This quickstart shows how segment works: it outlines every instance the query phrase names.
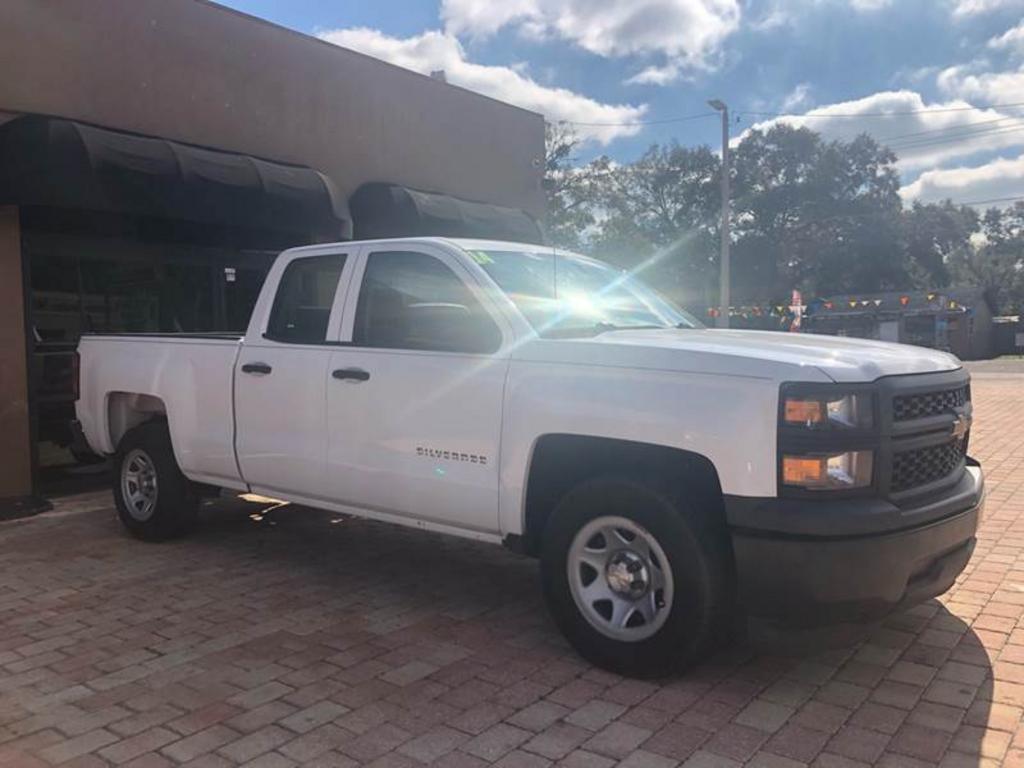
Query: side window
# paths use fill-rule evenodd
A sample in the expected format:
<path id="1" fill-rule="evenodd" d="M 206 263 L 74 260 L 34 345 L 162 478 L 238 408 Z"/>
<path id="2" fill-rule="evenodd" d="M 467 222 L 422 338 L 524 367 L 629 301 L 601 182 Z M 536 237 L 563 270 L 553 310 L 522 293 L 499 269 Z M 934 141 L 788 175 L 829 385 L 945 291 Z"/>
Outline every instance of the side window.
<path id="1" fill-rule="evenodd" d="M 395 251 L 370 253 L 364 275 L 355 317 L 354 344 L 366 347 L 474 353 L 480 354 L 497 351 L 502 336 L 497 326 L 461 279 L 446 265 L 432 256 L 416 252 Z"/>
<path id="2" fill-rule="evenodd" d="M 340 254 L 299 258 L 288 264 L 280 280 L 267 327 L 266 337 L 274 341 L 313 344 L 325 341 L 328 323 L 339 279 L 346 257 Z"/>

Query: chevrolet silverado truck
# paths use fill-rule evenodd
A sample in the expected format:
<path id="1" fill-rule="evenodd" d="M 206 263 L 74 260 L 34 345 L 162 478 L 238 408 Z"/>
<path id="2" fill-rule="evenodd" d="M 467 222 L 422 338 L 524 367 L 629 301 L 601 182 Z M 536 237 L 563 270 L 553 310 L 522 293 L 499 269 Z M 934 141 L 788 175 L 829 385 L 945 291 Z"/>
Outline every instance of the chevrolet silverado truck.
<path id="1" fill-rule="evenodd" d="M 284 252 L 270 270 L 245 335 L 94 335 L 81 339 L 79 420 L 92 450 L 115 457 L 113 491 L 120 520 L 133 535 L 152 540 L 181 535 L 196 523 L 198 498 L 210 487 L 251 492 L 308 506 L 497 543 L 539 558 L 545 597 L 555 621 L 581 655 L 606 668 L 639 677 L 685 668 L 741 620 L 811 631 L 820 626 L 863 624 L 946 591 L 969 561 L 983 504 L 983 472 L 967 454 L 971 414 L 969 377 L 956 358 L 940 351 L 850 338 L 705 328 L 631 274 L 579 255 L 536 245 L 433 237 L 313 245 Z"/>

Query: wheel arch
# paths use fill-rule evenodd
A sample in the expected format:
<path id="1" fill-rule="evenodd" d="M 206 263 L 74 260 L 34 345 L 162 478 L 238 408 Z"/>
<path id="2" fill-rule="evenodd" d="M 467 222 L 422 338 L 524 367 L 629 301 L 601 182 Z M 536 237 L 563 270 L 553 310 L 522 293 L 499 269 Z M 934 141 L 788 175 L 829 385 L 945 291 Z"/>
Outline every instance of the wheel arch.
<path id="1" fill-rule="evenodd" d="M 640 475 L 659 478 L 668 484 L 685 483 L 689 492 L 699 495 L 709 503 L 709 514 L 717 515 L 724 521 L 723 495 L 719 475 L 713 463 L 702 454 L 668 446 L 611 438 L 551 432 L 536 439 L 528 466 L 525 485 L 522 534 L 519 546 L 525 553 L 536 556 L 539 552 L 545 526 L 558 503 L 569 490 L 586 479 L 611 474 Z"/>
<path id="2" fill-rule="evenodd" d="M 108 394 L 106 407 L 108 435 L 110 444 L 115 451 L 125 434 L 136 426 L 149 421 L 167 419 L 167 406 L 161 398 L 143 393 L 113 392 Z"/>

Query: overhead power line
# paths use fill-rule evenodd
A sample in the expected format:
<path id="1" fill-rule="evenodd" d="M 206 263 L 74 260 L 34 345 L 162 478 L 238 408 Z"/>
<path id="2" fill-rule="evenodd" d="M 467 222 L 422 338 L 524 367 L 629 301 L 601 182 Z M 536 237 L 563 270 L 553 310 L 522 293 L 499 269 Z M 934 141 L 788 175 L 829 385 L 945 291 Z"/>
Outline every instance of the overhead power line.
<path id="1" fill-rule="evenodd" d="M 971 201 L 953 202 L 956 205 L 970 206 L 979 205 L 991 204 L 1003 202 L 1011 202 L 1024 200 L 1024 194 L 1020 195 Z"/>
<path id="2" fill-rule="evenodd" d="M 1011 120 L 1018 120 L 1018 117 L 1002 117 L 996 119 L 964 123 L 919 131 L 880 138 L 877 140 L 884 142 L 895 141 L 908 138 L 936 134 L 951 130 L 968 128 L 987 125 L 1004 122 Z"/>
<path id="3" fill-rule="evenodd" d="M 1024 129 L 1024 124 L 999 127 L 972 132 L 955 134 L 947 136 L 891 144 L 881 143 L 896 151 L 915 149 L 949 143 L 966 142 L 979 137 L 985 138 L 994 135 L 1018 132 Z"/>

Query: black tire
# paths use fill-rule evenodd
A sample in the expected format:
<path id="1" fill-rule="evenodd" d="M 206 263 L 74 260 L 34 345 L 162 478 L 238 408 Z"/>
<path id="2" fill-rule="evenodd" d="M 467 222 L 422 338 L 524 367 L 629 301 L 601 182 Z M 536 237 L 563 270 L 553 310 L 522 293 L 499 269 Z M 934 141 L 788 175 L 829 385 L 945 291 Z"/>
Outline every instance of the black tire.
<path id="1" fill-rule="evenodd" d="M 584 658 L 604 669 L 627 676 L 646 678 L 678 673 L 701 659 L 716 641 L 725 639 L 731 621 L 733 601 L 731 548 L 720 512 L 709 502 L 705 504 L 659 485 L 659 481 L 636 478 L 600 478 L 583 482 L 568 493 L 553 510 L 545 530 L 541 555 L 542 577 L 546 600 L 554 619 L 571 644 Z M 672 601 L 660 610 L 668 611 L 660 627 L 648 637 L 626 641 L 598 631 L 576 603 L 571 589 L 567 559 L 575 536 L 587 524 L 602 517 L 624 517 L 652 535 L 668 560 L 674 585 Z"/>
<path id="2" fill-rule="evenodd" d="M 115 502 L 119 518 L 127 530 L 137 538 L 149 541 L 160 541 L 184 535 L 195 526 L 198 510 L 198 497 L 191 482 L 181 473 L 174 456 L 167 424 L 161 421 L 152 421 L 134 427 L 122 437 L 115 455 L 112 483 Z M 141 456 L 148 463 L 155 478 L 154 499 L 150 505 L 140 502 L 137 495 L 132 496 L 132 485 L 124 482 L 127 462 L 138 462 Z"/>

